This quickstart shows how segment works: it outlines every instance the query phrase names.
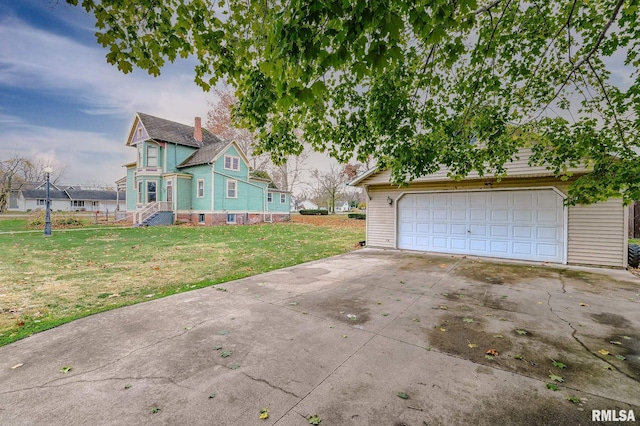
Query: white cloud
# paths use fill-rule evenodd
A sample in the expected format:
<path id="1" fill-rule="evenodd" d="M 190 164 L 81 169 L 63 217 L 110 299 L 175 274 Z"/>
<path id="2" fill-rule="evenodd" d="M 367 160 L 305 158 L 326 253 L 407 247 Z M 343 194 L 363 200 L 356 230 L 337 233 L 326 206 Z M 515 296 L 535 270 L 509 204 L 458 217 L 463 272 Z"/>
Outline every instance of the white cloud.
<path id="1" fill-rule="evenodd" d="M 99 181 L 110 185 L 125 174 L 122 165 L 130 161 L 135 154 L 120 141 L 115 141 L 107 135 L 83 131 L 67 130 L 33 125 L 25 123 L 14 123 L 0 127 L 0 139 L 3 143 L 0 147 L 0 158 L 7 158 L 14 155 L 22 156 L 35 161 L 39 160 L 66 165 L 70 168 L 63 179 L 64 183 L 82 183 L 90 181 Z"/>
<path id="2" fill-rule="evenodd" d="M 168 64 L 163 70 L 163 75 L 157 78 L 147 75 L 145 71 L 137 69 L 131 74 L 126 75 L 107 63 L 105 58 L 106 50 L 97 45 L 89 47 L 67 37 L 33 27 L 15 18 L 6 18 L 0 21 L 0 39 L 5 40 L 0 45 L 0 85 L 29 90 L 40 91 L 66 97 L 73 96 L 85 105 L 85 113 L 127 116 L 140 111 L 181 122 L 192 123 L 194 115 L 205 115 L 207 111 L 207 100 L 214 97 L 202 91 L 193 81 L 193 71 L 188 69 L 190 62 L 184 60 L 179 64 Z M 182 69 L 190 70 L 182 73 Z"/>

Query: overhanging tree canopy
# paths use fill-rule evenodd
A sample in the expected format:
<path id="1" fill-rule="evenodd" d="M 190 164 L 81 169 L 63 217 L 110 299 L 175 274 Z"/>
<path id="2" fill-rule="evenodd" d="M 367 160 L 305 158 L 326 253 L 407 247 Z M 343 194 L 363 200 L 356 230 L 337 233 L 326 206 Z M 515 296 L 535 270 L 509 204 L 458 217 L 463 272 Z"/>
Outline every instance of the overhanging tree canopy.
<path id="1" fill-rule="evenodd" d="M 97 18 L 97 41 L 109 50 L 106 60 L 126 73 L 135 65 L 157 76 L 165 62 L 188 56 L 196 56 L 195 81 L 207 91 L 222 78 L 235 87 L 239 101 L 234 113 L 243 125 L 258 133 L 259 148 L 277 158 L 300 152 L 302 146 L 292 131 L 300 128 L 309 144 L 345 162 L 355 154 L 360 161 L 372 155 L 380 168 L 391 168 L 394 181 L 404 182 L 447 165 L 453 177 L 463 177 L 471 171 L 500 176 L 505 173 L 504 164 L 516 156 L 520 147 L 532 147 L 531 164 L 547 164 L 559 176 L 567 176 L 566 167 L 582 164 L 594 171 L 573 183 L 570 202 L 593 202 L 621 193 L 628 200 L 640 198 L 640 165 L 637 152 L 640 100 L 640 81 L 638 77 L 640 31 L 639 0 L 514 1 L 510 0 L 343 0 L 240 1 L 236 0 L 66 0 L 71 4 L 80 4 Z"/>

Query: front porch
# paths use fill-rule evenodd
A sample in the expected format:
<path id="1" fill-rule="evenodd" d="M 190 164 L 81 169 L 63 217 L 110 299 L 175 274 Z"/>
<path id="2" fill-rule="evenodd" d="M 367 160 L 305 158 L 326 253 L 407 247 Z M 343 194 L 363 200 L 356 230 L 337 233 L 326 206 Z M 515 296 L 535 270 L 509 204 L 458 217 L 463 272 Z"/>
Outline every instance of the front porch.
<path id="1" fill-rule="evenodd" d="M 174 213 L 172 207 L 172 202 L 163 201 L 148 203 L 138 208 L 133 215 L 133 226 L 143 226 L 166 225 L 170 225 L 174 223 Z"/>

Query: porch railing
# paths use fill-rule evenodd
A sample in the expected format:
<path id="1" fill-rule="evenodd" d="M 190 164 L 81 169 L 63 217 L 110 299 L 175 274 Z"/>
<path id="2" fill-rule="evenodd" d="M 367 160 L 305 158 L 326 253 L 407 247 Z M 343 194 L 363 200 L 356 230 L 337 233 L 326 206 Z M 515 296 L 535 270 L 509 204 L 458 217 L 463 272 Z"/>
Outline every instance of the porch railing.
<path id="1" fill-rule="evenodd" d="M 162 202 L 154 202 L 147 204 L 139 210 L 134 213 L 134 224 L 138 225 L 143 223 L 146 219 L 155 213 L 161 211 L 172 211 L 171 202 L 160 201 Z"/>

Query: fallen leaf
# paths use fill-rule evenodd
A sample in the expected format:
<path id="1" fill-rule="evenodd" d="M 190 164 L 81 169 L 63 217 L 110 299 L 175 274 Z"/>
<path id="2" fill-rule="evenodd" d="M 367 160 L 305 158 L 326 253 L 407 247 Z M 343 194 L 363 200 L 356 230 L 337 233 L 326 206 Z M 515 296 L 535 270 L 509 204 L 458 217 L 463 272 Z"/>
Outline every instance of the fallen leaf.
<path id="1" fill-rule="evenodd" d="M 229 334 L 229 331 L 225 330 L 220 330 L 219 332 L 218 330 L 218 335 L 225 335 Z"/>
<path id="2" fill-rule="evenodd" d="M 561 362 L 558 362 L 552 359 L 553 365 L 558 368 L 563 369 L 567 368 L 566 367 L 566 365 Z"/>
<path id="3" fill-rule="evenodd" d="M 440 264 L 439 267 L 442 268 L 446 268 L 447 266 L 447 264 Z"/>
<path id="4" fill-rule="evenodd" d="M 240 368 L 240 365 L 238 364 L 232 364 L 230 368 L 233 370 L 236 370 Z"/>
<path id="5" fill-rule="evenodd" d="M 441 332 L 445 332 L 446 330 L 446 329 L 441 327 L 440 330 Z"/>
<path id="6" fill-rule="evenodd" d="M 20 364 L 17 364 L 12 367 L 11 368 L 11 369 L 15 369 L 20 367 L 24 365 L 23 363 L 18 363 Z"/>
<path id="7" fill-rule="evenodd" d="M 523 357 L 520 355 L 514 355 L 513 358 L 517 360 L 523 360 Z"/>
<path id="8" fill-rule="evenodd" d="M 123 388 L 126 390 L 127 389 L 129 389 L 133 386 L 130 384 L 125 384 Z"/>
<path id="9" fill-rule="evenodd" d="M 342 335 L 342 338 L 346 338 L 349 336 L 345 335 Z"/>
<path id="10" fill-rule="evenodd" d="M 598 351 L 600 354 L 605 355 L 610 355 L 610 352 L 604 349 L 602 349 Z"/>
<path id="11" fill-rule="evenodd" d="M 232 355 L 232 351 L 225 351 L 223 352 L 222 352 L 220 356 L 224 358 L 229 357 Z"/>
<path id="12" fill-rule="evenodd" d="M 615 355 L 616 358 L 620 360 L 626 360 L 626 357 L 622 355 Z"/>
<path id="13" fill-rule="evenodd" d="M 529 333 L 525 330 L 521 329 L 517 329 L 515 330 L 517 334 L 522 335 L 526 335 Z"/>
<path id="14" fill-rule="evenodd" d="M 66 365 L 68 366 L 63 366 L 60 371 L 61 372 L 66 374 L 67 373 L 72 370 L 73 367 L 70 365 Z"/>
<path id="15" fill-rule="evenodd" d="M 590 305 L 586 303 L 581 302 L 579 305 L 583 307 L 590 307 Z"/>
<path id="16" fill-rule="evenodd" d="M 389 314 L 385 312 L 386 313 L 381 313 L 382 316 L 388 316 Z"/>
<path id="17" fill-rule="evenodd" d="M 210 394 L 208 398 L 211 399 L 215 398 L 216 397 L 216 393 L 211 393 L 213 394 Z"/>
<path id="18" fill-rule="evenodd" d="M 569 396 L 568 398 L 567 396 L 567 400 L 573 403 L 579 403 L 580 401 L 581 400 L 577 397 L 573 396 Z"/>
<path id="19" fill-rule="evenodd" d="M 501 338 L 505 337 L 501 334 L 496 334 L 492 336 L 495 338 Z"/>
<path id="20" fill-rule="evenodd" d="M 260 412 L 259 419 L 263 419 L 264 420 L 269 418 L 269 410 L 266 408 L 264 408 L 260 410 Z"/>
<path id="21" fill-rule="evenodd" d="M 546 388 L 552 390 L 552 391 L 556 391 L 558 390 L 558 386 L 556 384 L 552 383 L 547 383 L 546 386 Z"/>
<path id="22" fill-rule="evenodd" d="M 442 305 L 438 307 L 440 308 L 438 309 L 444 310 L 448 310 L 448 307 L 443 305 Z"/>
<path id="23" fill-rule="evenodd" d="M 613 367 L 608 365 L 606 366 L 604 366 L 603 369 L 613 371 Z"/>
<path id="24" fill-rule="evenodd" d="M 554 374 L 550 374 L 549 376 L 551 380 L 559 382 L 564 382 L 564 379 L 560 376 Z"/>
<path id="25" fill-rule="evenodd" d="M 620 336 L 624 339 L 627 340 L 631 340 L 631 337 L 627 336 Z"/>
<path id="26" fill-rule="evenodd" d="M 474 343 L 469 343 L 468 346 L 470 348 L 477 348 L 478 345 Z"/>
<path id="27" fill-rule="evenodd" d="M 499 356 L 499 352 L 495 349 L 489 349 L 484 352 L 487 354 L 493 356 Z"/>
<path id="28" fill-rule="evenodd" d="M 214 350 L 221 350 L 223 347 L 219 345 L 215 347 L 214 346 Z"/>
<path id="29" fill-rule="evenodd" d="M 616 345 L 621 345 L 621 342 L 617 341 L 610 341 L 609 343 Z"/>
<path id="30" fill-rule="evenodd" d="M 468 323 L 472 323 L 475 321 L 471 318 L 463 318 L 463 322 Z"/>
<path id="31" fill-rule="evenodd" d="M 152 408 L 151 413 L 155 414 L 158 413 L 161 409 L 157 407 L 153 407 L 155 408 Z"/>
<path id="32" fill-rule="evenodd" d="M 485 358 L 488 360 L 492 360 L 495 358 L 491 355 L 485 355 Z"/>
<path id="33" fill-rule="evenodd" d="M 407 393 L 403 392 L 399 392 L 398 394 L 397 392 L 397 396 L 402 399 L 409 399 L 409 397 Z"/>
<path id="34" fill-rule="evenodd" d="M 322 420 L 321 419 L 317 414 L 312 416 L 311 416 L 308 418 L 309 424 L 316 425 L 316 426 L 320 424 Z"/>

